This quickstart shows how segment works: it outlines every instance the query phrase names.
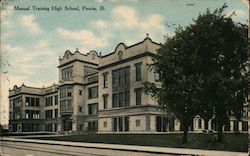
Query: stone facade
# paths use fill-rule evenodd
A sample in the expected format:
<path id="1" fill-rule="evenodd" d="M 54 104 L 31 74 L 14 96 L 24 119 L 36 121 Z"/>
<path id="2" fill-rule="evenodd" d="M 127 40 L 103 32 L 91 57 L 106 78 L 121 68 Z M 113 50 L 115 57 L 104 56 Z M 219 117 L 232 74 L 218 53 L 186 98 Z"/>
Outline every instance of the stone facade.
<path id="1" fill-rule="evenodd" d="M 59 114 L 58 93 L 58 86 L 55 84 L 49 87 L 45 88 L 38 88 L 28 87 L 23 84 L 21 87 L 14 86 L 14 88 L 9 91 L 9 130 L 15 132 L 20 132 L 47 131 L 54 132 L 58 130 L 58 118 Z"/>
<path id="2" fill-rule="evenodd" d="M 10 130 L 23 132 L 28 131 L 68 131 L 87 132 L 110 133 L 152 133 L 163 132 L 180 131 L 181 127 L 179 121 L 172 115 L 161 110 L 155 99 L 150 96 L 145 94 L 143 90 L 143 82 L 152 82 L 156 83 L 159 75 L 152 70 L 149 65 L 152 63 L 152 59 L 161 45 L 152 41 L 148 36 L 144 40 L 131 46 L 127 46 L 123 43 L 118 44 L 113 53 L 102 56 L 93 50 L 84 55 L 77 50 L 73 53 L 66 51 L 63 57 L 59 59 L 59 83 L 50 87 L 44 88 L 34 88 L 23 85 L 20 87 L 14 86 L 9 95 L 10 103 Z M 190 128 L 191 131 L 216 130 L 216 125 L 211 119 L 206 127 L 203 119 L 196 115 Z M 233 116 L 228 123 L 229 126 L 225 126 L 225 131 L 246 131 L 247 121 L 247 114 L 245 114 L 241 121 L 237 124 Z"/>

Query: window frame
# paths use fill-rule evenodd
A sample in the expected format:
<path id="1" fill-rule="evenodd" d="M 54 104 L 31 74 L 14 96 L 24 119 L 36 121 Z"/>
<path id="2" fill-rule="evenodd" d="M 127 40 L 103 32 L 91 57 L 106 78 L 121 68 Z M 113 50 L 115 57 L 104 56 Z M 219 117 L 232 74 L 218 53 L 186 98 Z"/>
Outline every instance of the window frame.
<path id="1" fill-rule="evenodd" d="M 103 88 L 108 88 L 108 72 L 104 72 L 106 73 L 103 73 Z"/>
<path id="2" fill-rule="evenodd" d="M 140 62 L 135 64 L 134 63 L 135 69 L 135 81 L 141 81 L 142 79 L 142 62 Z"/>
<path id="3" fill-rule="evenodd" d="M 104 94 L 103 97 L 103 109 L 108 109 L 108 94 Z"/>

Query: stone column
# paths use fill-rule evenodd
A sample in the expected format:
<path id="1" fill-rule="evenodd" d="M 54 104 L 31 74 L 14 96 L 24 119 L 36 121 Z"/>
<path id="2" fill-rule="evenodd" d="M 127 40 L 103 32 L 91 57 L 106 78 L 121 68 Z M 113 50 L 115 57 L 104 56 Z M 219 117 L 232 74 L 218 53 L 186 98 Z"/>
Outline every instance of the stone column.
<path id="1" fill-rule="evenodd" d="M 146 130 L 148 133 L 151 129 L 150 128 L 150 114 L 146 114 Z"/>
<path id="2" fill-rule="evenodd" d="M 234 131 L 234 121 L 230 121 L 230 131 Z"/>
<path id="3" fill-rule="evenodd" d="M 239 121 L 238 125 L 239 127 L 238 128 L 240 133 L 242 130 L 242 121 Z"/>
<path id="4" fill-rule="evenodd" d="M 208 124 L 208 130 L 212 130 L 212 121 L 213 120 L 209 119 Z"/>

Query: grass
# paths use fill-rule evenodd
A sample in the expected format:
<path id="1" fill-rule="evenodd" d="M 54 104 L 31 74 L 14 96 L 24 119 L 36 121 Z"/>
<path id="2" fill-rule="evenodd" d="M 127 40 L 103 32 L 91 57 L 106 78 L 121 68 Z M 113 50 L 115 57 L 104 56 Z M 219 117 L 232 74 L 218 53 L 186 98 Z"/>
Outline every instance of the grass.
<path id="1" fill-rule="evenodd" d="M 197 149 L 220 150 L 229 151 L 248 152 L 248 134 L 223 134 L 224 143 L 218 143 L 215 138 L 217 136 L 213 134 L 188 134 L 188 143 L 184 144 L 181 143 L 182 139 L 182 134 L 84 134 L 82 135 L 71 135 L 54 137 L 38 138 L 36 139 L 50 140 L 67 141 L 80 142 L 99 143 L 118 144 L 135 145 L 154 146 L 167 147 L 188 148 Z"/>

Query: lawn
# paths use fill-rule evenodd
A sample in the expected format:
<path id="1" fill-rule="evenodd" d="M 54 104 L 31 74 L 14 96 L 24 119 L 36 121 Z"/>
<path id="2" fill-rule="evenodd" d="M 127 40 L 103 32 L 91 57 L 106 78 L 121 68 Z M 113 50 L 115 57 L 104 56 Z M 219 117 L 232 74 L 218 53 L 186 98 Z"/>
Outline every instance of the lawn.
<path id="1" fill-rule="evenodd" d="M 224 143 L 217 143 L 215 137 L 217 135 L 211 134 L 189 134 L 188 139 L 188 143 L 182 145 L 181 140 L 182 134 L 84 134 L 82 135 L 71 135 L 54 137 L 38 138 L 37 139 L 49 140 L 68 141 L 80 142 L 99 143 L 117 144 L 136 145 L 152 146 L 171 147 L 186 148 L 205 149 L 222 150 L 226 151 L 230 151 L 247 152 L 248 150 L 248 134 L 223 134 L 224 139 Z"/>

